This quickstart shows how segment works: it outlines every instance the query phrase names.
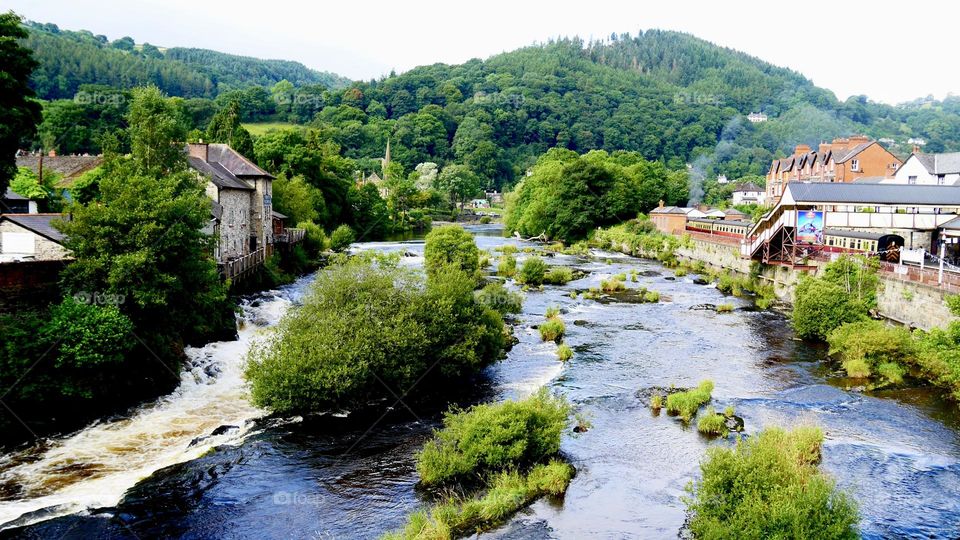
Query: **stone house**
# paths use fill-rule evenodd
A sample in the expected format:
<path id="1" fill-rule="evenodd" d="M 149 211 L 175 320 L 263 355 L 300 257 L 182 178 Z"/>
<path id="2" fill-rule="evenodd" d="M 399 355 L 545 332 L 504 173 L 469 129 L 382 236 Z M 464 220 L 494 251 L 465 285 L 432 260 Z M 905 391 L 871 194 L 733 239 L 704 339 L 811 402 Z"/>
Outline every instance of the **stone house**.
<path id="1" fill-rule="evenodd" d="M 211 213 L 211 222 L 207 230 L 220 238 L 214 258 L 222 263 L 261 251 L 270 251 L 273 245 L 272 200 L 272 182 L 274 177 L 225 144 L 192 143 L 187 145 L 188 161 L 190 167 L 207 180 L 206 192 L 213 202 Z"/>
<path id="2" fill-rule="evenodd" d="M 8 214 L 0 215 L 0 263 L 27 261 L 61 261 L 69 258 L 69 253 L 63 246 L 64 235 L 52 225 L 54 220 L 68 219 L 64 214 Z"/>

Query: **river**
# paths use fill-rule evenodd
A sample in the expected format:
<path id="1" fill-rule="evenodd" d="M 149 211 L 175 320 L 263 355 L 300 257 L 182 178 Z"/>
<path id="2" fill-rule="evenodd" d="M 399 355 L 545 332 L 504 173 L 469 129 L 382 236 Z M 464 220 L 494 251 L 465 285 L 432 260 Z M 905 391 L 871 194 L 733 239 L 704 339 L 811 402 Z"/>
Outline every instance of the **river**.
<path id="1" fill-rule="evenodd" d="M 690 276 L 671 280 L 673 273 L 655 262 L 595 251 L 592 257 L 555 256 L 547 261 L 590 271 L 584 279 L 526 295 L 516 346 L 503 361 L 488 369 L 486 382 L 464 400 L 499 400 L 525 396 L 544 384 L 566 395 L 593 425 L 587 433 L 566 436 L 561 450 L 579 470 L 563 500 L 540 500 L 505 525 L 484 535 L 493 538 L 675 538 L 685 521 L 684 488 L 698 473 L 698 464 L 708 446 L 729 442 L 707 439 L 668 415 L 654 415 L 634 393 L 649 386 L 690 386 L 707 377 L 715 382 L 714 406 L 734 406 L 750 434 L 766 426 L 820 425 L 826 433 L 822 466 L 860 503 L 862 533 L 867 538 L 960 538 L 960 414 L 928 389 L 905 389 L 869 395 L 846 389 L 847 382 L 820 362 L 826 351 L 795 340 L 784 315 L 753 309 L 749 301 L 725 296 L 712 287 L 694 284 Z M 415 492 L 414 454 L 440 420 L 438 411 L 410 410 L 398 405 L 391 414 L 362 419 L 272 417 L 247 403 L 241 375 L 243 354 L 249 344 L 301 297 L 311 280 L 309 276 L 289 286 L 244 299 L 239 340 L 189 350 L 191 361 L 176 392 L 123 418 L 107 420 L 0 458 L 0 538 L 373 538 L 404 523 L 406 514 L 424 504 Z M 663 294 L 659 304 L 605 304 L 570 297 L 570 291 L 597 285 L 603 277 L 633 270 L 640 272 L 639 283 Z M 542 344 L 535 329 L 548 306 L 561 306 L 574 356 L 566 365 L 556 361 L 554 344 Z M 359 249 L 403 252 L 405 265 L 422 265 L 421 240 L 360 244 Z M 472 226 L 481 250 L 521 241 L 502 238 L 497 227 Z M 728 315 L 693 308 L 703 304 L 733 303 L 738 309 Z"/>

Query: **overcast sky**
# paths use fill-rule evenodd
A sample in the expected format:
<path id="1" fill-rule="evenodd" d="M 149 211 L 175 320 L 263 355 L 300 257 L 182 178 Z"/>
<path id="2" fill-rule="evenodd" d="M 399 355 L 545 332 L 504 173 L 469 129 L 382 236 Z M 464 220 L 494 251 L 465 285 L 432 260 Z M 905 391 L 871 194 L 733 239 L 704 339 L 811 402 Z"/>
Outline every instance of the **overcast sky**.
<path id="1" fill-rule="evenodd" d="M 896 103 L 931 94 L 941 99 L 949 92 L 960 93 L 960 71 L 955 66 L 958 49 L 955 24 L 959 8 L 951 3 L 914 0 L 898 3 L 841 1 L 828 2 L 716 1 L 667 0 L 654 2 L 597 0 L 532 2 L 522 0 L 418 1 L 375 2 L 359 0 L 299 2 L 287 0 L 239 0 L 219 2 L 211 0 L 5 0 L 4 5 L 30 19 L 73 30 L 86 29 L 113 39 L 126 35 L 161 46 L 190 46 L 258 57 L 296 60 L 318 70 L 332 71 L 354 79 L 368 79 L 434 62 L 459 63 L 474 57 L 482 58 L 556 36 L 598 37 L 653 28 L 680 30 L 801 72 L 818 85 L 834 91 L 841 100 L 853 94 L 865 94 L 877 101 Z"/>

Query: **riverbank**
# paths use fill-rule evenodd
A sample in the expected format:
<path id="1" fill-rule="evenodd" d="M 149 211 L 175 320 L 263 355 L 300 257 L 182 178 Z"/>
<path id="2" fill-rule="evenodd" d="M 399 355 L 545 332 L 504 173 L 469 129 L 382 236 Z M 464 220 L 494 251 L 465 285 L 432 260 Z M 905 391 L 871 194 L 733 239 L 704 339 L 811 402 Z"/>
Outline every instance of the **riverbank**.
<path id="1" fill-rule="evenodd" d="M 848 391 L 846 382 L 823 363 L 825 349 L 796 340 L 784 316 L 752 307 L 750 299 L 733 297 L 653 261 L 595 249 L 581 254 L 541 254 L 550 265 L 571 267 L 584 272 L 580 279 L 527 292 L 515 334 L 518 342 L 504 360 L 490 367 L 463 405 L 524 397 L 543 386 L 565 395 L 593 426 L 585 433 L 564 435 L 560 451 L 578 470 L 563 498 L 540 500 L 499 528 L 484 534 L 491 538 L 675 538 L 686 520 L 685 486 L 698 475 L 698 464 L 709 447 L 731 443 L 703 436 L 676 418 L 654 415 L 636 391 L 656 386 L 692 387 L 704 378 L 716 382 L 711 403 L 718 411 L 733 406 L 751 435 L 766 427 L 816 423 L 826 432 L 822 467 L 862 506 L 861 532 L 865 538 L 912 537 L 952 538 L 960 523 L 960 422 L 955 408 L 930 389 L 893 389 L 875 395 Z M 417 489 L 416 454 L 443 417 L 411 402 L 411 410 L 398 404 L 388 416 L 350 425 L 330 419 L 261 417 L 226 435 L 202 440 L 204 454 L 148 473 L 114 503 L 86 512 L 64 510 L 70 515 L 0 532 L 0 538 L 41 537 L 93 538 L 218 537 L 374 538 L 403 526 L 409 514 L 428 504 Z M 199 356 L 212 358 L 211 378 L 184 397 L 170 396 L 170 420 L 187 409 L 216 423 L 244 394 L 226 385 L 209 388 L 238 360 L 237 351 L 213 344 Z M 570 293 L 590 289 L 620 273 L 639 276 L 625 285 L 660 292 L 659 303 L 603 303 Z M 565 364 L 556 359 L 557 344 L 542 341 L 537 328 L 549 308 L 557 308 L 567 323 L 565 341 L 575 353 Z M 503 236 L 498 227 L 471 228 L 481 249 L 492 253 L 505 244 L 517 246 L 518 264 L 539 246 Z M 423 241 L 366 242 L 357 249 L 407 254 L 400 263 L 418 268 L 423 262 Z M 269 294 L 251 298 L 246 330 L 276 305 Z M 0 511 L 30 502 L 29 493 L 0 495 Z M 181 452 L 192 442 L 182 435 L 167 440 L 172 453 Z M 48 468 L 27 468 L 38 483 L 53 479 Z M 728 303 L 734 308 L 727 314 L 701 308 Z M 105 449 L 121 444 L 105 435 L 96 445 Z M 226 398 L 212 406 L 204 401 L 210 392 Z M 163 445 L 163 434 L 149 430 L 147 439 Z M 52 441 L 58 447 L 89 439 L 79 435 L 70 441 Z M 139 458 L 134 445 L 120 459 Z M 75 467 L 94 471 L 83 457 Z M 278 295 L 296 301 L 286 289 Z"/>

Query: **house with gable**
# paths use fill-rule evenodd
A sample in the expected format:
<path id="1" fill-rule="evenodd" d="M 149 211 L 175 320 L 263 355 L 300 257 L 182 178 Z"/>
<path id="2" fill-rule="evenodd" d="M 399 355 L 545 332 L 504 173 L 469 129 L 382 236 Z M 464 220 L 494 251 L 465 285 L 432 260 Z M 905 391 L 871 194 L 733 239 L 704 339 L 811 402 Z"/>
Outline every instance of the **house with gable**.
<path id="1" fill-rule="evenodd" d="M 225 144 L 203 143 L 189 143 L 187 147 L 187 158 L 189 166 L 207 181 L 206 192 L 213 202 L 210 225 L 207 231 L 219 236 L 215 257 L 221 264 L 260 252 L 266 257 L 271 254 L 274 241 L 273 234 L 272 183 L 274 177 Z"/>

